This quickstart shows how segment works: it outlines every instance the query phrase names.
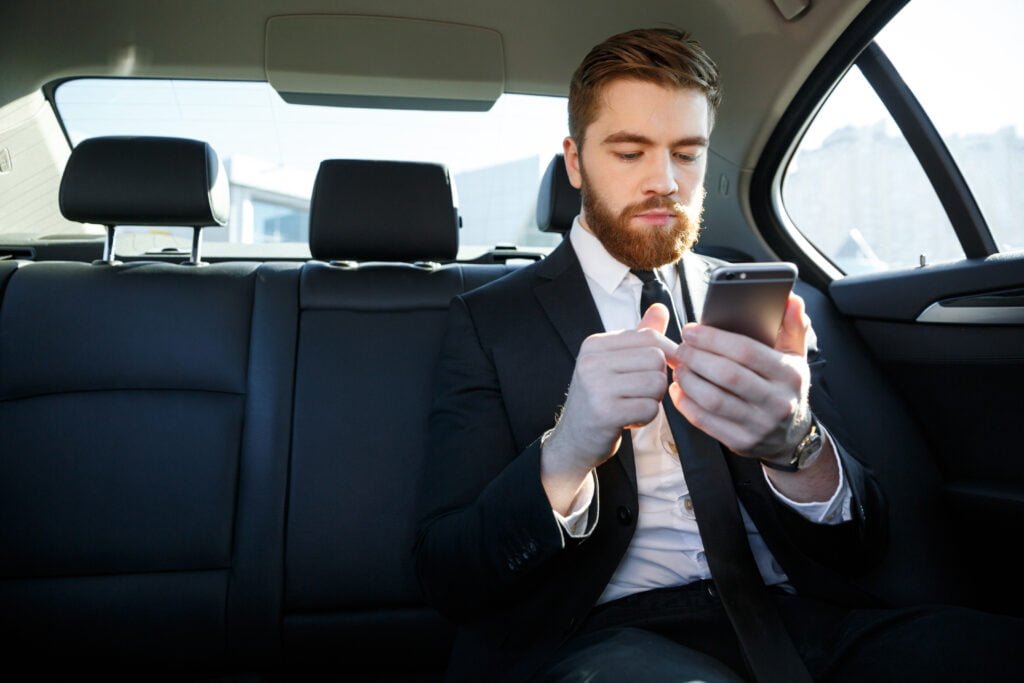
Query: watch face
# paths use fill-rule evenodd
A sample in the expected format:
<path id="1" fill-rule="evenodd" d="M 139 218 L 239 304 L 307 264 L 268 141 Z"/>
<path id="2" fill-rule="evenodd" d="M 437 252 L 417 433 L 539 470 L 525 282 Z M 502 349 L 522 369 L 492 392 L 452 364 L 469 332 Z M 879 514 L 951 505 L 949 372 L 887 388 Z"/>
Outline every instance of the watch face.
<path id="1" fill-rule="evenodd" d="M 810 434 L 805 439 L 798 448 L 796 463 L 798 467 L 804 467 L 812 463 L 821 450 L 823 445 L 823 441 L 820 433 L 814 428 Z"/>

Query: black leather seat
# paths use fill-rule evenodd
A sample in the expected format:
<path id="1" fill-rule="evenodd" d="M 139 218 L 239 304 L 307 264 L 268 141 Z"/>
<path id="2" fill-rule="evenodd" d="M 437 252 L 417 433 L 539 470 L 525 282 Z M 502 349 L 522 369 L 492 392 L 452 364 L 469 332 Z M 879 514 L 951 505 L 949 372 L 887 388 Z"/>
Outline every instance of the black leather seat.
<path id="1" fill-rule="evenodd" d="M 403 672 L 438 678 L 445 664 L 452 630 L 420 597 L 411 555 L 417 513 L 416 494 L 426 443 L 434 367 L 451 297 L 508 272 L 507 266 L 440 265 L 456 257 L 458 228 L 447 171 L 434 164 L 333 160 L 322 162 L 315 184 L 310 217 L 310 247 L 315 260 L 302 268 L 298 358 L 295 388 L 294 430 L 289 495 L 284 634 L 289 665 L 329 661 L 348 676 L 369 666 L 382 677 Z"/>
<path id="2" fill-rule="evenodd" d="M 580 213 L 581 199 L 579 190 L 572 186 L 569 180 L 563 154 L 556 154 L 549 163 L 542 178 L 538 194 L 536 217 L 538 227 L 541 231 L 566 234 L 572 226 L 575 216 Z"/>
<path id="3" fill-rule="evenodd" d="M 0 563 L 0 638 L 19 656 L 44 655 L 43 662 L 136 657 L 183 665 L 209 663 L 277 650 L 283 559 L 284 500 L 295 342 L 298 265 L 226 264 L 197 268 L 155 263 L 112 264 L 22 263 L 8 278 L 0 305 Z M 209 147 L 195 141 L 97 140 L 73 152 L 61 192 L 62 210 L 77 220 L 109 224 L 200 225 L 216 222 L 223 206 L 206 179 L 215 160 Z M 133 164 L 141 160 L 172 169 L 158 184 Z"/>

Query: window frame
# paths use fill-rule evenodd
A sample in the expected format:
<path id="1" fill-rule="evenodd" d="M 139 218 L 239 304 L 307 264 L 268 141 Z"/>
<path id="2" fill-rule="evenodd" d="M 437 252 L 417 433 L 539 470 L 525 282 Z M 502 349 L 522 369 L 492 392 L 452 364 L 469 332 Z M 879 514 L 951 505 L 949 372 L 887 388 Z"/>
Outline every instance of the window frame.
<path id="1" fill-rule="evenodd" d="M 784 174 L 805 132 L 834 89 L 855 65 L 860 70 L 896 123 L 929 180 L 953 227 L 966 258 L 984 258 L 999 251 L 975 199 L 943 140 L 913 94 L 874 40 L 887 23 L 906 6 L 910 0 L 876 1 L 867 6 L 840 37 L 812 72 L 787 109 L 769 138 L 756 166 L 751 180 L 750 201 L 751 212 L 768 245 L 781 257 L 801 264 L 801 278 L 820 288 L 827 288 L 832 281 L 845 277 L 844 273 L 794 225 L 784 207 L 781 190 Z"/>

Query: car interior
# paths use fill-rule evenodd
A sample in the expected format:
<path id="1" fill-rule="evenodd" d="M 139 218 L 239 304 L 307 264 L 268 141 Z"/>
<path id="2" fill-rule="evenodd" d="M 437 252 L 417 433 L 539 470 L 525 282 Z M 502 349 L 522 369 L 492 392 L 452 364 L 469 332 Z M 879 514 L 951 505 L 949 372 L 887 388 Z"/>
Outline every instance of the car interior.
<path id="1" fill-rule="evenodd" d="M 72 122 L 60 90 L 81 79 L 153 84 L 170 79 L 263 84 L 283 103 L 313 111 L 347 109 L 385 118 L 384 110 L 464 116 L 518 94 L 553 99 L 563 113 L 571 73 L 589 48 L 609 35 L 634 27 L 679 26 L 698 38 L 720 65 L 726 90 L 709 151 L 701 253 L 732 261 L 792 261 L 825 361 L 824 380 L 846 423 L 850 448 L 875 472 L 889 504 L 882 561 L 857 580 L 866 592 L 891 605 L 945 602 L 1024 616 L 1013 538 L 1024 538 L 1024 452 L 1016 435 L 1024 403 L 1024 228 L 1009 198 L 1016 224 L 1003 233 L 972 170 L 895 66 L 896 54 L 877 36 L 926 0 L 732 0 L 622 3 L 306 0 L 139 2 L 128 0 L 12 0 L 0 11 L 0 268 L 0 642 L 7 660 L 41 667 L 96 667 L 113 676 L 439 682 L 455 629 L 424 602 L 414 572 L 413 549 L 435 366 L 450 299 L 543 257 L 569 228 L 580 204 L 553 137 L 532 165 L 523 232 L 480 244 L 464 193 L 479 177 L 451 170 L 449 158 L 322 154 L 314 143 L 301 152 L 315 158 L 299 204 L 300 239 L 234 244 L 219 237 L 235 223 L 239 161 L 199 134 L 168 135 L 163 127 L 82 134 L 99 105 Z M 796 151 L 849 72 L 861 73 L 893 120 L 885 135 L 902 137 L 936 213 L 919 212 L 957 253 L 937 259 L 918 249 L 869 272 L 856 264 L 885 257 L 880 235 L 916 231 L 901 200 L 856 199 L 877 209 L 828 250 L 790 207 L 787 169 L 813 169 L 809 194 L 857 186 L 837 167 L 819 167 Z M 978 147 L 1008 159 L 1006 196 L 1024 196 L 1024 144 L 1012 126 Z M 986 24 L 1012 23 L 986 2 L 967 9 Z M 868 155 L 868 172 L 901 189 L 882 159 Z M 331 125 L 331 150 L 366 134 Z M 180 228 L 173 246 L 132 236 L 163 236 Z M 993 63 L 1007 84 L 1014 65 Z M 850 160 L 866 142 L 838 148 Z"/>

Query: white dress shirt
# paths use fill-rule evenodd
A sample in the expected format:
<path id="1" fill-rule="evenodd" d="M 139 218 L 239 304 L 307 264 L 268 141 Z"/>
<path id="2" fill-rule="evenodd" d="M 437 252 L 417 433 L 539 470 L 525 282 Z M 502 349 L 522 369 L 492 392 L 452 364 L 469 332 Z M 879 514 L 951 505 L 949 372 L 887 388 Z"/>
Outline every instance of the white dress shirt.
<path id="1" fill-rule="evenodd" d="M 711 577 L 688 490 L 672 435 L 662 407 L 657 417 L 647 425 L 631 430 L 639 503 L 636 528 L 630 545 L 598 602 L 610 601 L 630 594 L 657 588 L 680 585 Z M 569 236 L 606 331 L 636 328 L 640 318 L 639 307 L 642 283 L 627 267 L 612 257 L 594 235 L 583 229 L 577 217 Z M 831 498 L 826 502 L 799 503 L 786 498 L 766 479 L 770 488 L 778 498 L 810 521 L 827 524 L 835 524 L 851 519 L 850 504 L 851 492 L 840 467 L 839 483 Z M 595 507 L 594 519 L 590 519 L 589 510 L 596 493 L 597 477 L 592 473 L 567 517 L 553 512 L 564 533 L 576 538 L 589 536 L 601 512 Z M 740 508 L 755 560 L 767 585 L 785 584 L 787 577 L 768 549 L 741 503 Z M 659 275 L 671 293 L 679 321 L 685 321 L 685 311 L 680 310 L 681 286 L 676 268 L 670 265 L 659 269 Z M 831 438 L 823 428 L 825 438 Z"/>

